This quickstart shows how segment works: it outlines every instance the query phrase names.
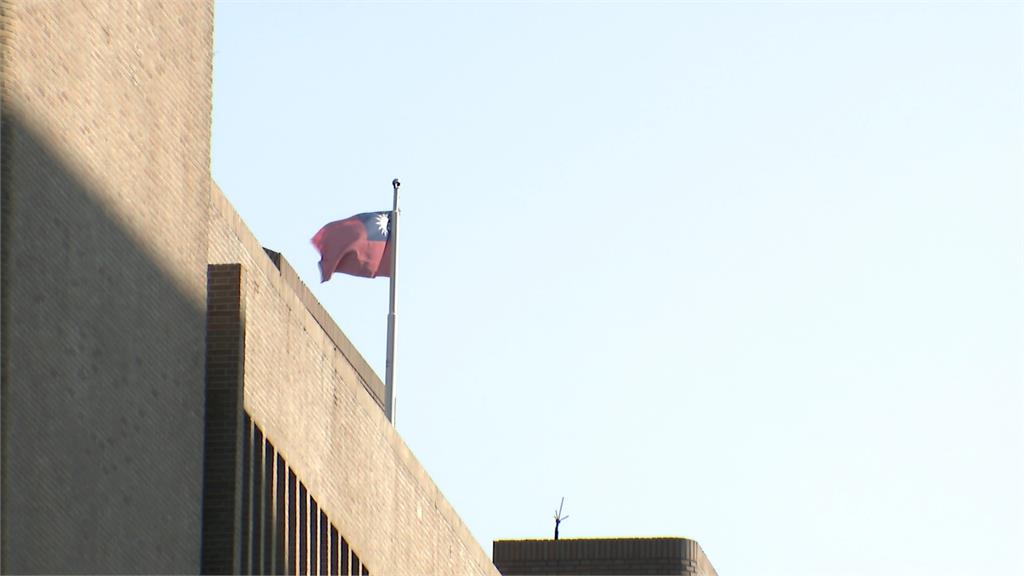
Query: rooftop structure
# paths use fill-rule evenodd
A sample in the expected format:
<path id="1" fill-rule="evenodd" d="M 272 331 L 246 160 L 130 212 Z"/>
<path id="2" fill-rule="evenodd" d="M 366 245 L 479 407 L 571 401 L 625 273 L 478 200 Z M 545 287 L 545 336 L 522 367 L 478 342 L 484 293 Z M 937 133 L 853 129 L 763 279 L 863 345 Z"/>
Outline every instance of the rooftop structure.
<path id="1" fill-rule="evenodd" d="M 658 575 L 717 576 L 717 573 L 696 541 L 683 538 L 596 538 L 588 539 L 530 540 L 502 540 L 493 542 L 493 561 L 503 576 L 552 575 Z"/>

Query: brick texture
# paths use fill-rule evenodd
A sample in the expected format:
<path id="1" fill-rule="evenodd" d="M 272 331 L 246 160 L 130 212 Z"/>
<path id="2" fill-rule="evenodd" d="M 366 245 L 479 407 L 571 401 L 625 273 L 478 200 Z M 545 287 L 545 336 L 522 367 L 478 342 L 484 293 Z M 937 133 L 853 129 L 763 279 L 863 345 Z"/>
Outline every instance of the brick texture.
<path id="1" fill-rule="evenodd" d="M 207 303 L 206 402 L 205 424 L 202 547 L 201 569 L 203 574 L 230 574 L 239 572 L 241 538 L 241 491 L 243 413 L 242 402 L 244 359 L 245 308 L 242 287 L 242 270 L 240 265 L 211 265 L 208 270 Z"/>
<path id="2" fill-rule="evenodd" d="M 2 53 L 2 260 L 0 314 L 0 426 L 3 445 L 0 466 L 0 570 L 15 573 L 194 573 L 199 570 L 204 398 L 205 309 L 211 91 L 212 1 L 4 0 L 0 6 Z"/>
<path id="3" fill-rule="evenodd" d="M 493 558 L 495 564 L 504 576 L 519 576 L 544 574 L 559 575 L 635 575 L 718 576 L 697 542 L 682 538 L 614 538 L 608 539 L 516 540 L 493 542 Z"/>
<path id="4" fill-rule="evenodd" d="M 213 17 L 210 0 L 0 0 L 0 140 L 0 482 L 0 573 L 154 573 L 326 571 L 380 576 L 414 574 L 498 575 L 497 570 L 382 413 L 382 383 L 282 257 L 270 258 L 209 179 Z"/>
<path id="5" fill-rule="evenodd" d="M 380 381 L 309 292 L 283 257 L 268 255 L 215 186 L 211 188 L 210 263 L 240 263 L 245 270 L 244 290 L 246 305 L 244 408 L 291 468 L 351 548 L 352 573 L 359 574 L 368 568 L 376 575 L 432 574 L 497 575 L 497 570 L 383 414 Z"/>

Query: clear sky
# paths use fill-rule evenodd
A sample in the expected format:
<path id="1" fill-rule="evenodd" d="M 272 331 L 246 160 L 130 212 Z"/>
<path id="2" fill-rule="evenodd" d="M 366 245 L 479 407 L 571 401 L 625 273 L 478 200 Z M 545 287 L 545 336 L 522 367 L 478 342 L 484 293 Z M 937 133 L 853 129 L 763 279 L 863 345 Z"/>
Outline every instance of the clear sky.
<path id="1" fill-rule="evenodd" d="M 281 251 L 380 375 L 384 368 L 388 281 L 341 276 L 320 285 L 311 237 L 324 222 L 391 207 L 391 178 L 403 179 L 400 264 L 397 428 L 487 552 L 493 539 L 551 537 L 558 500 L 566 497 L 562 537 L 681 536 L 698 540 L 722 576 L 1024 574 L 1024 393 L 1024 265 L 1024 5 L 1012 2 L 219 2 L 216 6 L 212 175 L 265 246 Z"/>

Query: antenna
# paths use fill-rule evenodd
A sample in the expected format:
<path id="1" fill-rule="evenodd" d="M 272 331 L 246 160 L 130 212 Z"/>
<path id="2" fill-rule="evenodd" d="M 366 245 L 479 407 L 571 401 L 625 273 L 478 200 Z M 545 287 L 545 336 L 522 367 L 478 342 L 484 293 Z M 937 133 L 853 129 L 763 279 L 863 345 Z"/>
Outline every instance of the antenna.
<path id="1" fill-rule="evenodd" d="M 569 515 L 562 516 L 562 511 L 564 503 L 564 495 L 561 500 L 559 508 L 556 512 L 554 517 L 555 523 L 554 539 L 557 541 L 559 538 L 559 527 L 561 522 L 569 518 Z"/>

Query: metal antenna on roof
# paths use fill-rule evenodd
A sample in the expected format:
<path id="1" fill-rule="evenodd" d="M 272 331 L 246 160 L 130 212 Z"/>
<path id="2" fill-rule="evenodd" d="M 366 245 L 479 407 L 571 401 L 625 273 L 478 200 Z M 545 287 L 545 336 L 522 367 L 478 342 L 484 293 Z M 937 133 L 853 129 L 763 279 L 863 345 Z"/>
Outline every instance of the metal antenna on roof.
<path id="1" fill-rule="evenodd" d="M 559 527 L 561 522 L 569 518 L 568 514 L 567 516 L 562 516 L 562 510 L 564 503 L 564 497 L 562 497 L 561 502 L 559 508 L 554 517 L 555 523 L 554 539 L 557 541 L 559 538 Z"/>

